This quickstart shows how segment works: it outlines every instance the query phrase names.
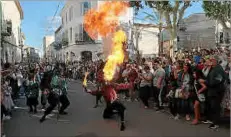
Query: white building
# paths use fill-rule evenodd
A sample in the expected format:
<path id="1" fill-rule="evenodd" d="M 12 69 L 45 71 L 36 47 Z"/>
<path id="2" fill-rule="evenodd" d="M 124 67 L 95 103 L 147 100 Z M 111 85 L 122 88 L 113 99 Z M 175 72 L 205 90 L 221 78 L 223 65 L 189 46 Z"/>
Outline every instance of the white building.
<path id="1" fill-rule="evenodd" d="M 47 51 L 49 46 L 53 43 L 55 39 L 54 36 L 45 36 L 43 39 L 43 53 L 45 58 L 47 58 Z"/>
<path id="2" fill-rule="evenodd" d="M 225 46 L 223 47 L 227 46 L 231 46 L 231 24 L 227 22 L 226 23 L 226 24 L 228 28 L 225 29 L 221 24 L 221 22 L 220 24 L 217 20 L 216 25 L 216 32 L 215 30 L 216 38 L 216 42 L 217 42 L 219 46 Z"/>
<path id="3" fill-rule="evenodd" d="M 138 49 L 141 54 L 146 57 L 151 57 L 157 55 L 158 55 L 159 51 L 159 46 L 158 35 L 159 31 L 158 26 L 150 24 L 134 24 L 133 31 L 134 35 L 133 39 L 134 43 L 134 46 L 137 46 L 138 43 Z M 139 36 L 138 35 L 138 40 L 136 43 L 137 33 Z"/>
<path id="4" fill-rule="evenodd" d="M 21 22 L 23 18 L 23 11 L 18 0 L 9 1 L 5 0 L 1 1 L 0 0 L 2 12 L 1 16 L 2 22 L 1 26 L 2 30 L 1 32 L 2 36 L 2 43 L 1 43 L 3 46 L 1 53 L 1 58 L 3 62 L 15 63 L 16 62 L 21 62 L 22 57 L 21 52 L 22 54 L 23 39 L 22 41 L 23 37 L 21 30 Z"/>
<path id="5" fill-rule="evenodd" d="M 39 54 L 40 50 L 35 48 L 31 46 L 24 46 L 23 49 L 23 53 L 24 51 L 23 55 L 24 53 L 23 60 L 25 62 L 39 62 L 40 60 Z"/>
<path id="6" fill-rule="evenodd" d="M 57 53 L 56 57 L 60 60 L 65 61 L 70 60 L 68 61 L 73 61 L 79 59 L 83 51 L 89 51 L 93 54 L 97 53 L 102 52 L 102 42 L 100 38 L 99 39 L 95 41 L 91 41 L 89 37 L 84 30 L 83 25 L 83 21 L 84 13 L 88 10 L 93 7 L 98 7 L 98 5 L 103 2 L 101 1 L 82 2 L 80 1 L 66 1 L 65 5 L 62 10 L 60 16 L 61 14 L 62 20 L 62 24 L 57 30 L 55 33 L 55 41 L 56 46 L 61 44 L 61 49 L 60 49 L 55 53 Z M 126 16 L 120 18 L 121 23 L 126 24 L 131 23 L 133 19 L 133 11 L 130 7 L 128 11 Z"/>

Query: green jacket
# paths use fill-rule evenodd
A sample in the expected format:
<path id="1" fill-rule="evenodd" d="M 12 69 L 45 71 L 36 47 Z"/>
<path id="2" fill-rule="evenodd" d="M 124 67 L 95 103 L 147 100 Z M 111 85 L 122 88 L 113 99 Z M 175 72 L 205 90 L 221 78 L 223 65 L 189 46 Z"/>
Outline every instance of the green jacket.
<path id="1" fill-rule="evenodd" d="M 26 96 L 29 98 L 37 98 L 39 95 L 39 84 L 37 82 L 33 81 L 29 81 L 29 84 L 27 88 L 26 89 Z"/>
<path id="2" fill-rule="evenodd" d="M 58 76 L 56 75 L 52 77 L 51 84 L 52 89 L 55 88 L 59 88 L 60 81 Z"/>

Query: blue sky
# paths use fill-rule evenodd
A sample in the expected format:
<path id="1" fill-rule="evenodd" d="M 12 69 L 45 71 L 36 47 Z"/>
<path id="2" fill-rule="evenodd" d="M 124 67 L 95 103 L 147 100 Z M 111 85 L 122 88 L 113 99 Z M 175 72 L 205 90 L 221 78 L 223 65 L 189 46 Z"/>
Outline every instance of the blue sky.
<path id="1" fill-rule="evenodd" d="M 43 38 L 45 35 L 49 35 L 53 33 L 55 29 L 60 23 L 60 18 L 56 17 L 55 17 L 51 24 L 51 21 L 58 6 L 59 3 L 60 5 L 57 15 L 59 15 L 60 12 L 64 4 L 64 2 L 54 1 L 20 1 L 24 14 L 24 19 L 22 22 L 22 29 L 26 37 L 26 45 L 33 46 L 41 49 L 42 51 L 42 46 Z M 189 16 L 190 14 L 203 12 L 203 10 L 201 6 L 201 2 L 197 3 L 194 3 L 191 7 L 187 9 L 185 13 L 185 17 Z M 137 16 L 137 17 L 142 19 L 144 16 L 143 11 L 150 12 L 151 10 L 147 8 L 144 8 Z"/>
<path id="2" fill-rule="evenodd" d="M 22 30 L 26 37 L 26 45 L 33 46 L 39 48 L 41 48 L 42 47 L 43 37 L 48 34 L 51 34 L 52 28 L 51 29 L 47 29 L 53 25 L 51 23 L 50 23 L 54 15 L 59 3 L 58 1 L 21 1 L 20 3 L 22 7 L 24 14 L 24 18 L 22 22 Z M 60 5 L 59 11 L 61 10 L 63 6 L 63 2 L 61 2 Z M 53 24 L 57 22 L 57 18 L 55 18 Z"/>
<path id="3" fill-rule="evenodd" d="M 192 14 L 197 13 L 202 13 L 204 12 L 202 6 L 202 1 L 198 1 L 200 2 L 196 2 L 192 3 L 192 6 L 186 9 L 185 13 L 184 14 L 184 18 L 187 17 Z M 146 6 L 145 5 L 143 10 L 142 8 L 137 15 L 136 18 L 137 22 L 139 22 L 147 16 L 148 15 L 143 12 L 146 12 L 151 14 L 153 10 L 149 8 Z M 149 22 L 148 19 L 147 22 Z"/>

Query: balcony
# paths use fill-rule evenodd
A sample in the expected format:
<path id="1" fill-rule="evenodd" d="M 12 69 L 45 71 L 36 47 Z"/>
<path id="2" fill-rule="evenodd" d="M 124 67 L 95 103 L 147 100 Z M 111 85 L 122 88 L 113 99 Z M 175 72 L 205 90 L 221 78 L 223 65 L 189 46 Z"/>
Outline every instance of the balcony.
<path id="1" fill-rule="evenodd" d="M 4 36 L 11 36 L 12 34 L 12 21 L 10 20 L 5 20 L 7 21 L 3 21 L 3 29 L 1 34 Z"/>
<path id="2" fill-rule="evenodd" d="M 91 39 L 89 35 L 84 31 L 83 33 L 79 33 L 75 35 L 75 43 L 78 45 L 91 44 L 95 44 L 96 43 L 95 40 Z"/>

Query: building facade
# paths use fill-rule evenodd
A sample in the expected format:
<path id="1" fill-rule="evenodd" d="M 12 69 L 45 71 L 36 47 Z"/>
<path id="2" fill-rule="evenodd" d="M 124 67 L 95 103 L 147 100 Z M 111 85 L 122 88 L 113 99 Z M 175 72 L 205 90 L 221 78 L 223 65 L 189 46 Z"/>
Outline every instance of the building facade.
<path id="1" fill-rule="evenodd" d="M 95 54 L 99 53 L 103 51 L 102 43 L 102 39 L 100 37 L 96 40 L 91 40 L 90 38 L 85 31 L 83 25 L 83 18 L 85 13 L 91 8 L 97 8 L 101 3 L 102 5 L 103 1 L 92 1 L 88 2 L 76 1 L 66 1 L 65 5 L 62 10 L 60 14 L 60 15 L 62 19 L 62 25 L 56 30 L 55 35 L 55 49 L 58 49 L 56 53 L 56 58 L 61 61 L 72 61 L 80 59 L 84 51 L 88 51 L 92 53 L 90 54 Z M 129 24 L 132 22 L 133 18 L 133 10 L 129 9 L 129 10 L 125 16 L 120 18 L 121 23 L 125 24 Z"/>
<path id="2" fill-rule="evenodd" d="M 159 40 L 158 35 L 159 31 L 158 26 L 150 24 L 134 24 L 133 31 L 132 29 L 134 37 L 133 38 L 134 46 L 137 46 L 138 44 L 138 49 L 142 56 L 147 57 L 152 57 L 158 55 L 159 49 Z"/>
<path id="3" fill-rule="evenodd" d="M 22 61 L 22 48 L 24 43 L 23 41 L 23 37 L 25 40 L 25 37 L 22 32 L 21 29 L 21 22 L 23 18 L 23 11 L 20 4 L 18 0 L 10 1 L 2 0 L 4 1 L 0 1 L 1 5 L 2 12 L 1 19 L 1 30 L 2 28 L 1 35 L 2 35 L 1 40 L 1 46 L 2 44 L 1 51 L 1 58 L 3 62 L 7 62 L 11 63 L 20 62 Z"/>
<path id="4" fill-rule="evenodd" d="M 178 36 L 177 45 L 179 49 L 184 49 L 186 50 L 195 48 L 196 49 L 200 47 L 201 48 L 215 48 L 217 44 L 216 43 L 216 33 L 215 35 L 216 29 L 216 21 L 214 20 L 209 19 L 204 13 L 196 13 L 198 14 L 193 14 L 188 17 L 183 19 L 181 23 L 179 25 L 179 29 L 177 33 Z"/>
<path id="5" fill-rule="evenodd" d="M 50 45 L 55 41 L 55 37 L 53 36 L 45 36 L 43 39 L 43 52 L 45 60 L 47 57 L 47 53 Z"/>
<path id="6" fill-rule="evenodd" d="M 37 49 L 31 46 L 24 46 L 23 49 L 23 54 L 24 54 L 23 58 L 23 62 L 34 63 L 41 61 L 40 60 L 39 51 L 40 53 L 39 49 Z"/>
<path id="7" fill-rule="evenodd" d="M 218 22 L 220 21 L 216 21 L 216 28 L 215 32 L 216 38 L 216 42 L 219 47 L 231 47 L 231 24 L 228 22 L 226 22 L 227 28 L 223 27 L 221 23 Z"/>

